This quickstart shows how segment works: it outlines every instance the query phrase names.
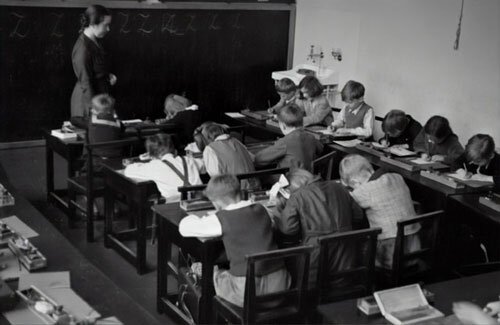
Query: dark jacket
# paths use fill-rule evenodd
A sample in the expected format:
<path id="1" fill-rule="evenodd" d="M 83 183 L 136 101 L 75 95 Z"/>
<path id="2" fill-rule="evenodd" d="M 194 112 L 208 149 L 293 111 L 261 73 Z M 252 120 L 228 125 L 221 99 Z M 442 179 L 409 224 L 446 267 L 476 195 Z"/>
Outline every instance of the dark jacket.
<path id="1" fill-rule="evenodd" d="M 410 150 L 413 150 L 414 141 L 415 139 L 422 129 L 422 125 L 417 121 L 412 118 L 412 116 L 407 114 L 406 116 L 409 122 L 406 127 L 401 134 L 397 137 L 393 137 L 387 136 L 386 140 L 388 141 L 389 146 L 396 145 L 407 144 Z"/>
<path id="2" fill-rule="evenodd" d="M 259 152 L 255 156 L 255 165 L 267 165 L 276 162 L 278 163 L 278 168 L 287 167 L 297 167 L 312 171 L 313 161 L 320 156 L 323 150 L 323 144 L 312 135 L 301 128 L 294 131 L 276 141 L 273 145 Z"/>
<path id="3" fill-rule="evenodd" d="M 193 134 L 195 130 L 198 126 L 202 124 L 202 114 L 198 111 L 188 110 L 178 112 L 172 119 L 166 121 L 166 123 L 174 125 L 177 132 L 177 139 L 179 148 L 183 148 L 189 143 L 193 142 Z"/>
<path id="4" fill-rule="evenodd" d="M 316 247 L 311 256 L 311 264 L 309 272 L 309 285 L 314 285 L 316 280 L 319 256 L 318 236 L 353 230 L 352 223 L 363 218 L 363 212 L 345 188 L 339 183 L 332 181 L 321 181 L 318 177 L 310 183 L 291 194 L 291 195 L 279 217 L 275 219 L 277 228 L 285 235 L 301 234 L 302 245 L 312 245 Z M 332 250 L 330 269 L 335 270 L 342 270 L 352 266 L 355 253 L 352 247 L 341 245 Z"/>
<path id="5" fill-rule="evenodd" d="M 456 134 L 451 134 L 445 139 L 440 143 L 432 143 L 428 142 L 426 138 L 424 129 L 422 129 L 418 135 L 414 142 L 414 150 L 419 153 L 426 153 L 431 156 L 436 155 L 444 155 L 445 157 L 444 163 L 448 164 L 452 164 L 464 151 L 463 147 L 460 143 Z"/>
<path id="6" fill-rule="evenodd" d="M 73 68 L 77 81 L 71 97 L 71 116 L 88 116 L 92 98 L 96 95 L 104 93 L 109 93 L 111 87 L 109 79 L 109 68 L 105 51 L 100 45 L 81 33 L 76 42 L 73 48 L 72 55 L 72 62 Z"/>
<path id="7" fill-rule="evenodd" d="M 495 151 L 494 156 L 488 165 L 479 167 L 479 166 L 467 161 L 466 154 L 464 153 L 458 158 L 454 162 L 452 165 L 452 170 L 456 170 L 464 167 L 464 164 L 467 169 L 467 171 L 474 172 L 478 171 L 478 167 L 480 173 L 484 175 L 493 176 L 494 185 L 494 189 L 496 192 L 500 192 L 500 155 Z"/>

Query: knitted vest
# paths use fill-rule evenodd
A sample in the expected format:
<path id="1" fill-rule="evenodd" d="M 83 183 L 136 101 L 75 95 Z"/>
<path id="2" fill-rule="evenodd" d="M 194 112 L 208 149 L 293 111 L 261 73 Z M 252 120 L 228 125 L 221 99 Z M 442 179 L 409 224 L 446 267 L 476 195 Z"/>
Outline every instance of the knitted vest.
<path id="1" fill-rule="evenodd" d="M 230 273 L 235 276 L 246 276 L 246 255 L 265 252 L 278 249 L 274 242 L 271 221 L 264 207 L 259 204 L 254 204 L 239 209 L 231 210 L 222 210 L 216 213 L 222 227 L 222 237 L 228 259 L 230 262 Z M 267 261 L 265 262 L 256 264 L 256 275 L 262 276 L 276 271 L 284 266 L 283 261 Z"/>
<path id="2" fill-rule="evenodd" d="M 207 146 L 211 147 L 214 150 L 217 156 L 219 164 L 219 168 L 222 174 L 237 174 L 253 172 L 255 169 L 250 155 L 247 149 L 237 140 L 231 137 L 225 140 L 220 140 L 214 141 Z"/>
<path id="3" fill-rule="evenodd" d="M 345 128 L 352 128 L 363 127 L 363 123 L 364 117 L 366 113 L 371 107 L 365 103 L 362 103 L 358 110 L 356 114 L 351 113 L 351 109 L 347 109 L 345 113 Z"/>

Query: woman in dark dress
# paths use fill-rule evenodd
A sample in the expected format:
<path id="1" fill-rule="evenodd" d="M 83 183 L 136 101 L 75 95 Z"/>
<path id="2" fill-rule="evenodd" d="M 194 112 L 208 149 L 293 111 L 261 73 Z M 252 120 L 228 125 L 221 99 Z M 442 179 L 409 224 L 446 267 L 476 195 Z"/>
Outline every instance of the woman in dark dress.
<path id="1" fill-rule="evenodd" d="M 92 98 L 96 95 L 104 93 L 109 93 L 110 87 L 116 83 L 116 76 L 110 73 L 106 57 L 106 53 L 99 42 L 110 30 L 111 18 L 110 12 L 104 7 L 99 5 L 93 5 L 88 7 L 81 17 L 82 28 L 79 36 L 73 48 L 72 55 L 72 62 L 77 81 L 71 97 L 71 116 L 88 116 Z"/>

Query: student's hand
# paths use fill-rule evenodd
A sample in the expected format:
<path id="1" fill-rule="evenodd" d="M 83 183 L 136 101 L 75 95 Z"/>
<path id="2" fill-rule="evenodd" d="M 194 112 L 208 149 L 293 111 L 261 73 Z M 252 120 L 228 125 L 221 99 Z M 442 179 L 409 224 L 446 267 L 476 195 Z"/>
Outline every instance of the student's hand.
<path id="1" fill-rule="evenodd" d="M 116 75 L 115 75 L 111 73 L 109 75 L 109 81 L 111 86 L 115 85 L 117 81 L 117 79 Z"/>
<path id="2" fill-rule="evenodd" d="M 335 132 L 339 134 L 348 134 L 352 133 L 350 131 L 350 129 L 344 128 L 337 128 Z"/>
<path id="3" fill-rule="evenodd" d="M 445 160 L 445 156 L 443 155 L 433 155 L 431 158 L 432 161 L 437 162 L 441 162 Z"/>
<path id="4" fill-rule="evenodd" d="M 337 128 L 337 126 L 333 125 L 332 123 L 328 128 L 333 132 L 335 132 Z"/>
<path id="5" fill-rule="evenodd" d="M 487 314 L 478 306 L 469 302 L 457 302 L 453 304 L 453 311 L 457 317 L 462 323 L 467 324 L 485 325 L 494 324 L 498 324 L 492 317 Z"/>
<path id="6" fill-rule="evenodd" d="M 389 143 L 386 139 L 381 139 L 380 142 L 381 145 L 387 147 L 388 147 Z"/>
<path id="7" fill-rule="evenodd" d="M 422 153 L 421 155 L 421 159 L 428 161 L 431 161 L 431 157 L 427 154 L 426 153 Z"/>
<path id="8" fill-rule="evenodd" d="M 472 174 L 469 172 L 465 171 L 465 169 L 461 168 L 455 171 L 457 172 L 455 172 L 459 177 L 467 179 L 471 178 Z"/>
<path id="9" fill-rule="evenodd" d="M 494 301 L 496 302 L 491 302 L 487 304 L 483 310 L 484 312 L 490 316 L 500 316 L 500 301 Z"/>

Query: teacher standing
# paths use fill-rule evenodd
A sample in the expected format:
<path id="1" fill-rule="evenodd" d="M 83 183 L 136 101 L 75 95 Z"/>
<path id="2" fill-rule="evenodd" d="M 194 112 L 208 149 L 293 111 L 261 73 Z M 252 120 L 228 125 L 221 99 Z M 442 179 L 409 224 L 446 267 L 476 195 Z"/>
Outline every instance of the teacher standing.
<path id="1" fill-rule="evenodd" d="M 79 36 L 73 48 L 72 55 L 72 61 L 73 69 L 77 78 L 77 82 L 73 91 L 71 99 L 71 117 L 78 116 L 88 117 L 92 98 L 96 95 L 104 93 L 109 93 L 111 86 L 115 84 L 117 79 L 116 76 L 110 73 L 105 51 L 99 42 L 110 30 L 110 26 L 112 18 L 109 11 L 104 7 L 100 5 L 92 5 L 85 10 L 81 17 L 82 28 Z"/>

